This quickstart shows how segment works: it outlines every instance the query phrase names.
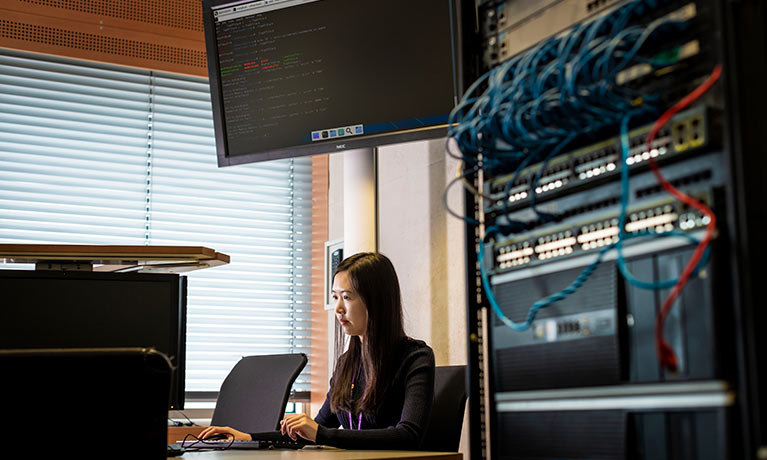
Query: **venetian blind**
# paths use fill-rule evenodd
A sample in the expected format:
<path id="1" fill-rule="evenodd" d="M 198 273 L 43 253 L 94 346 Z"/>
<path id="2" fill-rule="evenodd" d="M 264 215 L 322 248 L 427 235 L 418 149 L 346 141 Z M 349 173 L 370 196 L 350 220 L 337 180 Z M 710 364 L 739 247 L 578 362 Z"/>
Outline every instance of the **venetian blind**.
<path id="1" fill-rule="evenodd" d="M 0 49 L 0 243 L 36 243 L 184 245 L 208 247 L 231 256 L 230 265 L 189 272 L 188 294 L 186 392 L 215 392 L 236 362 L 244 355 L 308 352 L 310 341 L 311 159 L 305 158 L 281 160 L 224 168 L 217 168 L 210 99 L 206 80 Z M 309 391 L 309 365 L 293 386 L 296 391 Z"/>

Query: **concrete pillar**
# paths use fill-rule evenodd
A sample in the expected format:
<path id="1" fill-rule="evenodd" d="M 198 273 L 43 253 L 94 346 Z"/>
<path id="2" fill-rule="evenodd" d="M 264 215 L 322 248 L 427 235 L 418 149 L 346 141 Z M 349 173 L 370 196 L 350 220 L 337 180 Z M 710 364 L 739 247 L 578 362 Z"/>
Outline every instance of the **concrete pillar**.
<path id="1" fill-rule="evenodd" d="M 376 179 L 375 150 L 371 148 L 345 151 L 343 161 L 343 176 L 344 186 L 343 199 L 344 229 L 343 234 L 344 258 L 359 252 L 371 252 L 377 250 L 377 213 L 376 192 L 377 188 Z"/>

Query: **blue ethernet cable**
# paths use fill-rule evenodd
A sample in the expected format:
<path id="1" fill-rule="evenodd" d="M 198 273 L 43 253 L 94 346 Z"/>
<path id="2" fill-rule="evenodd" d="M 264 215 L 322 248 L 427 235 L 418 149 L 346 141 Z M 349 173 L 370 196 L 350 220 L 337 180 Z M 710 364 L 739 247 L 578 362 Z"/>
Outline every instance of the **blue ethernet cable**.
<path id="1" fill-rule="evenodd" d="M 619 233 L 617 242 L 615 246 L 617 251 L 617 265 L 622 276 L 631 284 L 642 289 L 653 290 L 668 289 L 674 286 L 678 279 L 673 279 L 649 282 L 638 279 L 628 269 L 623 253 L 623 241 L 629 238 L 625 230 L 626 217 L 629 197 L 629 168 L 626 162 L 629 151 L 629 142 L 628 129 L 629 119 L 638 112 L 630 112 L 623 117 L 621 122 L 620 135 L 621 154 L 620 173 L 621 184 L 620 207 L 618 222 Z M 651 234 L 658 237 L 680 236 L 687 238 L 692 244 L 698 244 L 699 240 L 687 233 L 676 230 L 659 234 Z M 710 245 L 706 250 L 692 273 L 694 277 L 708 262 Z M 649 235 L 649 231 L 639 234 L 630 237 Z"/>

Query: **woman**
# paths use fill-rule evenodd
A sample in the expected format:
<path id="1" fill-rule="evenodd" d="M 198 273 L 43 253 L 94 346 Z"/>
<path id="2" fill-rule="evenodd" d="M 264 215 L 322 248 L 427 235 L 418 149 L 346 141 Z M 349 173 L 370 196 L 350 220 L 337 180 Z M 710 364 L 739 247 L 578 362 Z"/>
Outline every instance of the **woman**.
<path id="1" fill-rule="evenodd" d="M 332 293 L 337 319 L 350 340 L 348 349 L 338 360 L 325 402 L 314 420 L 303 414 L 288 415 L 281 421 L 280 432 L 294 440 L 299 437 L 318 444 L 350 449 L 418 449 L 429 420 L 434 389 L 434 358 L 432 349 L 422 341 L 408 338 L 403 329 L 401 294 L 396 273 L 390 260 L 380 253 L 358 253 L 344 260 L 334 272 Z M 209 427 L 200 434 L 202 439 L 217 435 L 225 435 L 230 439 L 249 440 L 255 437 L 228 427 Z"/>

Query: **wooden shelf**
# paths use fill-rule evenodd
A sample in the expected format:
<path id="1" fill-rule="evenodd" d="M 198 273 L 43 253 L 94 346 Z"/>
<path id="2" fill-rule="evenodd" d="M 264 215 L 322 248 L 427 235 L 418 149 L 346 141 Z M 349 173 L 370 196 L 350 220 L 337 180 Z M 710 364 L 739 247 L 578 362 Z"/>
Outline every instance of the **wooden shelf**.
<path id="1" fill-rule="evenodd" d="M 0 244 L 0 263 L 14 263 L 35 264 L 38 269 L 89 270 L 95 271 L 124 272 L 131 271 L 148 272 L 179 273 L 228 264 L 230 260 L 229 256 L 201 246 L 141 246 L 119 245 L 72 245 L 50 244 Z"/>

